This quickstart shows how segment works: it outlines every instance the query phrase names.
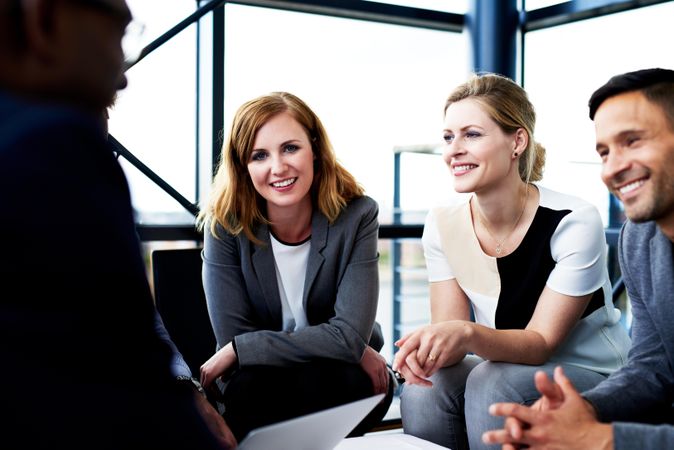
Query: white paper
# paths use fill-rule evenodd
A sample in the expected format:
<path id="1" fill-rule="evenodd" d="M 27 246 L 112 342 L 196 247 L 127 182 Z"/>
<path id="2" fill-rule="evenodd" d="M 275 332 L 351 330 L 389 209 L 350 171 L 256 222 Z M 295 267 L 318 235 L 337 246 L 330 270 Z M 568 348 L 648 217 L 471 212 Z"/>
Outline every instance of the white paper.
<path id="1" fill-rule="evenodd" d="M 448 450 L 447 448 L 406 434 L 399 433 L 397 434 L 368 435 L 360 437 L 344 439 L 334 450 L 371 450 L 375 449 L 398 450 Z"/>

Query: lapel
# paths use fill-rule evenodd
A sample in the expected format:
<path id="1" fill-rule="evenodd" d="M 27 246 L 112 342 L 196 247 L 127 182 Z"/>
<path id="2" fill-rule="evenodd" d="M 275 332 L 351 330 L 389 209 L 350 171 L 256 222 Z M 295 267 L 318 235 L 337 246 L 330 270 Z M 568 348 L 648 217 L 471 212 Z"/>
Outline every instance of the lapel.
<path id="1" fill-rule="evenodd" d="M 254 245 L 254 252 L 252 256 L 252 261 L 256 276 L 262 291 L 267 308 L 272 318 L 273 322 L 278 324 L 279 330 L 282 326 L 282 312 L 275 266 L 269 231 L 267 224 L 262 224 L 257 227 L 256 236 L 259 240 L 263 242 L 263 245 Z"/>
<path id="2" fill-rule="evenodd" d="M 303 304 L 308 317 L 308 295 L 314 282 L 325 259 L 322 253 L 327 244 L 328 224 L 327 218 L 315 206 L 312 218 L 312 232 L 310 250 L 307 266 L 303 295 Z"/>
<path id="3" fill-rule="evenodd" d="M 654 319 L 663 332 L 674 320 L 674 280 L 671 275 L 673 270 L 672 244 L 656 225 L 656 232 L 650 241 L 650 262 L 652 296 L 650 300 L 655 302 L 658 314 L 654 315 Z M 642 299 L 646 302 L 650 299 Z M 665 334 L 669 334 L 668 330 Z"/>

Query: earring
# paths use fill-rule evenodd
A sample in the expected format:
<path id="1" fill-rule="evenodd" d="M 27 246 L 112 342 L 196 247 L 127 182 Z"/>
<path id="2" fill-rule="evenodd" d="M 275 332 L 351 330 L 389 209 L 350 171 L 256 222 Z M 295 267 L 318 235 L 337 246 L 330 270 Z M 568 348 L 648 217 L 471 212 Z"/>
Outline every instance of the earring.
<path id="1" fill-rule="evenodd" d="M 513 152 L 513 157 L 517 158 L 516 157 L 518 156 L 518 152 Z"/>

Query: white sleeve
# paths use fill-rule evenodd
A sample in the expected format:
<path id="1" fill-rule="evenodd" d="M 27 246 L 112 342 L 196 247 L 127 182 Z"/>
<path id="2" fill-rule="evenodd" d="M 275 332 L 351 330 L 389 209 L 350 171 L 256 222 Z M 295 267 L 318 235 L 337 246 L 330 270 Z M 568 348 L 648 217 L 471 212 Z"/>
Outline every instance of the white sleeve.
<path id="1" fill-rule="evenodd" d="M 437 220 L 432 209 L 426 217 L 422 239 L 427 270 L 428 278 L 429 282 L 437 282 L 455 278 L 441 245 L 441 241 L 440 232 L 438 228 Z"/>
<path id="2" fill-rule="evenodd" d="M 547 281 L 547 285 L 556 292 L 572 296 L 581 296 L 594 292 L 606 283 L 608 277 L 606 259 L 607 247 L 603 225 L 600 215 L 594 206 L 586 205 L 570 213 L 561 220 L 550 241 L 552 257 L 556 264 Z"/>

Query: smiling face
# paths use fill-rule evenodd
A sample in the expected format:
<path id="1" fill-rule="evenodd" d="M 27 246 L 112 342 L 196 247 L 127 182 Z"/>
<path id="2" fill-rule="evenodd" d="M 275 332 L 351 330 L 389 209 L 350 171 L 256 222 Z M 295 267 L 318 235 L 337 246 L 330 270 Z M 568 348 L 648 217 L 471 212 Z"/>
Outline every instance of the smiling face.
<path id="1" fill-rule="evenodd" d="M 674 216 L 674 132 L 664 112 L 660 107 L 649 101 L 641 92 L 631 91 L 606 99 L 598 109 L 594 118 L 596 135 L 596 149 L 602 160 L 602 179 L 606 186 L 623 202 L 627 217 L 634 222 L 640 222 L 652 220 L 668 223 L 671 227 Z"/>
<path id="2" fill-rule="evenodd" d="M 284 209 L 293 208 L 311 208 L 311 189 L 314 179 L 314 171 L 313 167 L 314 157 L 310 139 L 305 130 L 295 118 L 287 111 L 274 116 L 259 128 L 255 136 L 253 148 L 247 166 L 249 174 L 255 189 L 267 202 L 267 211 L 270 217 Z"/>
<path id="3" fill-rule="evenodd" d="M 442 157 L 449 167 L 454 179 L 454 187 L 456 191 L 462 193 L 479 191 L 486 188 L 497 187 L 498 183 L 513 175 L 518 177 L 516 161 L 513 157 L 513 152 L 520 151 L 521 144 L 518 140 L 521 130 L 513 134 L 506 134 L 489 116 L 477 101 L 469 98 L 451 104 L 446 110 L 443 136 L 446 143 Z"/>

